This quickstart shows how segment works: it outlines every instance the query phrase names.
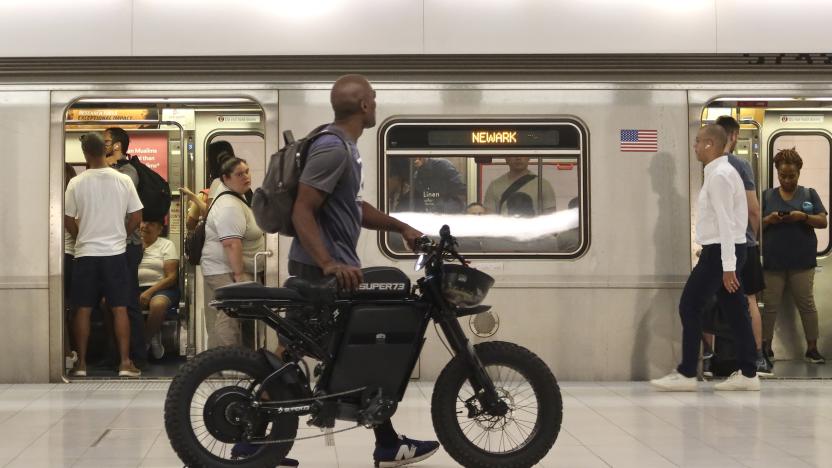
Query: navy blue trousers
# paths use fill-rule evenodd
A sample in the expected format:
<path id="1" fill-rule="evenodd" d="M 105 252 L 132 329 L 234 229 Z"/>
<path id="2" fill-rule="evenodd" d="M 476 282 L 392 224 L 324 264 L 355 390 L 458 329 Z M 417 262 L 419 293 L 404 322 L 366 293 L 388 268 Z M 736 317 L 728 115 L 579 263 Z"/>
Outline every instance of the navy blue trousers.
<path id="1" fill-rule="evenodd" d="M 721 257 L 721 248 L 719 244 L 704 245 L 698 262 L 685 285 L 680 302 L 679 310 L 683 328 L 682 361 L 677 369 L 679 373 L 687 377 L 696 377 L 702 333 L 702 318 L 704 308 L 709 298 L 716 294 L 717 303 L 728 318 L 735 338 L 737 356 L 741 372 L 747 377 L 756 376 L 756 349 L 746 297 L 741 282 L 739 289 L 733 293 L 729 293 L 723 286 L 723 273 Z M 736 270 L 740 272 L 746 259 L 747 249 L 746 244 L 739 244 L 734 246 L 737 260 Z"/>

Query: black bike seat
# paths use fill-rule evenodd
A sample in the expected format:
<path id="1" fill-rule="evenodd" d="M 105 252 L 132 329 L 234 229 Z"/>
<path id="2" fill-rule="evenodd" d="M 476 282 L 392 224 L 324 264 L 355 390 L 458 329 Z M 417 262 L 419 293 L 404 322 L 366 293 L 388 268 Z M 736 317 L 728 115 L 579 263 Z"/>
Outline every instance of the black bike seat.
<path id="1" fill-rule="evenodd" d="M 255 300 L 259 299 L 303 301 L 304 297 L 295 289 L 266 287 L 257 282 L 251 281 L 247 282 L 235 283 L 215 289 L 215 300 L 242 299 L 250 299 Z"/>
<path id="2" fill-rule="evenodd" d="M 334 277 L 329 277 L 316 281 L 311 281 L 303 279 L 299 277 L 289 277 L 284 284 L 284 287 L 295 291 L 306 300 L 325 303 L 332 302 L 337 298 L 337 283 Z"/>

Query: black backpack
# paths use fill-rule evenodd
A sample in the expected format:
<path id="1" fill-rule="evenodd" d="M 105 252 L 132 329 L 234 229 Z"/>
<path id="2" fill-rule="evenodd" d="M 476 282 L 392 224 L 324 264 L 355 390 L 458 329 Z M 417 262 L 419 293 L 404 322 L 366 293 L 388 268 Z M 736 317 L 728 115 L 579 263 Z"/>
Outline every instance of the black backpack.
<path id="1" fill-rule="evenodd" d="M 194 229 L 186 236 L 185 241 L 184 254 L 190 264 L 195 266 L 200 264 L 202 253 L 206 238 L 206 223 L 211 209 L 219 198 L 227 194 L 233 195 L 245 203 L 245 199 L 236 193 L 231 191 L 224 191 L 214 198 L 204 217 L 200 219 Z"/>
<path id="2" fill-rule="evenodd" d="M 251 206 L 256 221 L 261 230 L 268 233 L 278 233 L 288 236 L 294 236 L 295 232 L 292 222 L 292 211 L 297 194 L 300 177 L 306 162 L 309 150 L 312 144 L 317 138 L 328 134 L 337 136 L 342 141 L 349 151 L 347 144 L 339 134 L 324 129 L 328 124 L 318 127 L 305 137 L 296 141 L 289 129 L 283 134 L 286 145 L 276 153 L 272 155 L 261 187 L 256 189 L 253 196 Z"/>
<path id="3" fill-rule="evenodd" d="M 170 211 L 171 199 L 171 192 L 170 187 L 163 177 L 141 162 L 136 156 L 129 157 L 129 164 L 133 166 L 137 172 L 139 181 L 137 189 L 138 194 L 143 206 L 142 219 L 152 221 L 163 221 Z"/>

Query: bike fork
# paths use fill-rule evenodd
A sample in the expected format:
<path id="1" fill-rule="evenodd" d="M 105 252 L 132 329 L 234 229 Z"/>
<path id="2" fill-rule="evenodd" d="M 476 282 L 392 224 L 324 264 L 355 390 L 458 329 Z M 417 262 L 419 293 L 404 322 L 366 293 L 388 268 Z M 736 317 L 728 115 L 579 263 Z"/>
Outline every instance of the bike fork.
<path id="1" fill-rule="evenodd" d="M 455 355 L 462 357 L 472 371 L 469 381 L 473 388 L 477 397 L 483 405 L 484 409 L 488 410 L 491 414 L 498 413 L 505 409 L 505 404 L 499 397 L 492 379 L 487 373 L 474 348 L 466 336 L 456 316 L 446 316 L 438 321 Z"/>

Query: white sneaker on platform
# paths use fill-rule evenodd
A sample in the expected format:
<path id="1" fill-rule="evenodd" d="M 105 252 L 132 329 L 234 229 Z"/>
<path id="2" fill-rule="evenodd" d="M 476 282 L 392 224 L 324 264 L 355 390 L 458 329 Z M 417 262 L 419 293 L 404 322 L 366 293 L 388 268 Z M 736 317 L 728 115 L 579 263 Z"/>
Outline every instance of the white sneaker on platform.
<path id="1" fill-rule="evenodd" d="M 698 387 L 697 377 L 686 377 L 675 370 L 662 378 L 650 380 L 650 384 L 657 389 L 663 391 L 690 392 L 697 391 Z"/>
<path id="2" fill-rule="evenodd" d="M 725 381 L 715 384 L 714 389 L 718 391 L 760 391 L 760 380 L 758 376 L 751 378 L 744 376 L 740 371 L 736 371 L 729 376 Z"/>

